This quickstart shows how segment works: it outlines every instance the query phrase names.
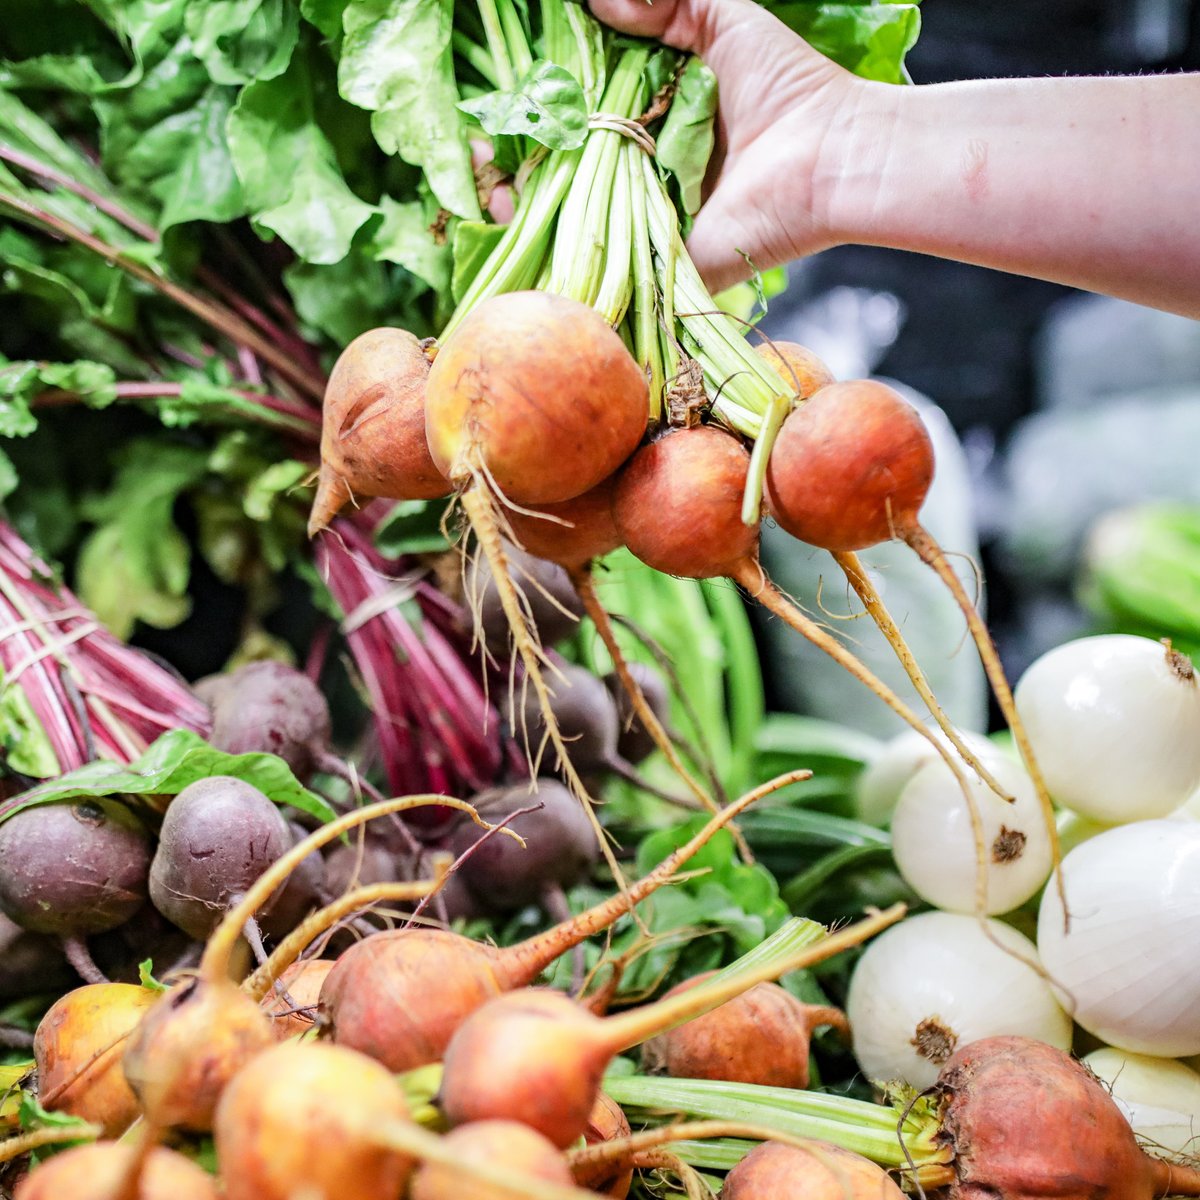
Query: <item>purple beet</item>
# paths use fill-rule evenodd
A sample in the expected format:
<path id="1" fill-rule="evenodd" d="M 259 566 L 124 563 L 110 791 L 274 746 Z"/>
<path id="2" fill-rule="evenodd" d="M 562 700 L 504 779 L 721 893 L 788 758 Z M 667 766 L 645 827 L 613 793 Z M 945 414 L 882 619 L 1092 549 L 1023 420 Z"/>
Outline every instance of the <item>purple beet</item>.
<path id="1" fill-rule="evenodd" d="M 182 790 L 170 803 L 161 827 L 159 845 L 151 865 L 149 885 L 151 899 L 158 911 L 194 937 L 206 939 L 229 907 L 265 869 L 293 845 L 292 833 L 278 808 L 256 787 L 233 777 L 215 776 L 195 782 Z"/>
<path id="2" fill-rule="evenodd" d="M 68 938 L 83 937 L 114 928 L 129 919 L 141 906 L 147 894 L 147 875 L 150 864 L 150 836 L 129 808 L 112 799 L 89 799 L 24 808 L 0 824 L 0 911 L 25 930 Z"/>

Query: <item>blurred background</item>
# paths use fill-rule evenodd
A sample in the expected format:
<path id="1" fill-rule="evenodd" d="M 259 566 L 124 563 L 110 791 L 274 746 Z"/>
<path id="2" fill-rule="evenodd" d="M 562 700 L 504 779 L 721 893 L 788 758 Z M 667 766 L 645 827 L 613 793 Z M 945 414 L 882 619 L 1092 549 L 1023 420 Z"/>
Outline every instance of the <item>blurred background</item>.
<path id="1" fill-rule="evenodd" d="M 986 575 L 988 619 L 1012 678 L 1048 646 L 1092 629 L 1141 623 L 1152 633 L 1182 574 L 1194 588 L 1200 576 L 1200 410 L 1200 323 L 1054 285 L 909 253 L 843 246 L 791 266 L 788 291 L 772 301 L 761 326 L 770 336 L 802 341 L 825 355 L 838 378 L 874 373 L 902 383 L 941 410 L 931 412 L 941 476 L 924 518 L 947 546 L 979 561 Z M 1200 4 L 1187 0 L 1013 0 L 1001 6 L 963 0 L 926 0 L 922 35 L 907 61 L 917 84 L 969 78 L 1200 69 Z M 988 719 L 978 672 L 937 589 L 892 547 L 871 555 L 872 571 L 955 715 L 965 724 L 979 726 Z M 870 723 L 853 687 L 766 624 L 761 625 L 773 696 L 780 706 Z M 797 553 L 789 538 L 767 537 L 769 566 L 800 598 L 833 616 L 851 609 L 825 555 Z M 1184 502 L 1102 525 L 1099 519 L 1148 501 Z M 862 647 L 883 672 L 888 666 L 864 628 Z M 1138 583 L 1137 613 L 1125 589 Z M 1196 631 L 1178 629 L 1185 642 Z"/>

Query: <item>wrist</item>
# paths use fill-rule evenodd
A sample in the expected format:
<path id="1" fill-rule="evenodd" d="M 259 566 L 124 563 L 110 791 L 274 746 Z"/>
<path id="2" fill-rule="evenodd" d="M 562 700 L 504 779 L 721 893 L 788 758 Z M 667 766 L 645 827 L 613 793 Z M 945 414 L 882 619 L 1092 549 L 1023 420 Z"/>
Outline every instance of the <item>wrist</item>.
<path id="1" fill-rule="evenodd" d="M 876 243 L 890 210 L 890 164 L 902 133 L 905 102 L 913 87 L 868 81 L 854 77 L 834 109 L 814 167 L 813 190 L 814 216 L 825 231 L 829 245 Z"/>

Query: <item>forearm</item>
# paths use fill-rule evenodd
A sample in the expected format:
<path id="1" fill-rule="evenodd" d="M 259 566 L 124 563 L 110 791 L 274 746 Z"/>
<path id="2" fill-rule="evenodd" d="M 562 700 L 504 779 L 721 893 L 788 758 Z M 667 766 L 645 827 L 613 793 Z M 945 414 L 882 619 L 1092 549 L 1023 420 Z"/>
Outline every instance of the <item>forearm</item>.
<path id="1" fill-rule="evenodd" d="M 1200 74 L 1145 77 L 997 80 L 898 88 L 867 85 L 839 118 L 844 132 L 835 164 L 826 163 L 829 225 L 837 241 L 879 245 L 931 254 L 1046 279 L 1200 317 Z"/>

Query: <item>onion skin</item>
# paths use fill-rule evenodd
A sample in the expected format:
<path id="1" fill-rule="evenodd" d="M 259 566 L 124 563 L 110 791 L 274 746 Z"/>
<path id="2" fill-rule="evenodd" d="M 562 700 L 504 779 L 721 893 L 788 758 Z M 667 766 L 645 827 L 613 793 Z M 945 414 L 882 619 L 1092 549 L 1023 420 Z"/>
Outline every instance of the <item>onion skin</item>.
<path id="1" fill-rule="evenodd" d="M 434 462 L 456 488 L 466 488 L 485 470 L 498 494 L 522 506 L 556 503 L 578 497 L 614 472 L 631 454 L 646 431 L 649 411 L 648 386 L 643 373 L 619 336 L 594 309 L 577 301 L 545 292 L 528 291 L 503 294 L 478 304 L 440 347 L 430 373 L 426 394 L 426 435 Z"/>
<path id="2" fill-rule="evenodd" d="M 902 536 L 916 527 L 917 516 L 934 477 L 933 443 L 918 413 L 896 391 L 877 381 L 861 380 L 831 384 L 818 390 L 786 417 L 768 461 L 764 490 L 768 510 L 782 528 L 803 542 L 835 552 L 856 551 Z"/>
<path id="3" fill-rule="evenodd" d="M 115 1137 L 124 1131 L 140 1113 L 140 1106 L 122 1071 L 125 1040 L 159 998 L 157 993 L 147 988 L 123 983 L 87 984 L 64 995 L 45 1013 L 35 1032 L 34 1053 L 38 1071 L 39 1091 L 49 1109 L 63 1112 L 101 1126 L 105 1137 Z"/>
<path id="4" fill-rule="evenodd" d="M 32 1170 L 15 1189 L 14 1200 L 99 1200 L 114 1195 L 135 1150 L 133 1146 L 111 1142 L 100 1142 L 66 1150 L 48 1159 Z M 151 1150 L 145 1163 L 133 1200 L 218 1200 L 220 1194 L 215 1180 L 201 1168 L 178 1152 L 159 1146 Z"/>
<path id="5" fill-rule="evenodd" d="M 813 1028 L 828 1023 L 848 1035 L 849 1027 L 844 1014 L 839 1009 L 804 1004 L 777 984 L 764 982 L 719 1007 L 645 1043 L 642 1060 L 647 1069 L 680 1078 L 711 1079 L 805 1090 L 809 1083 L 809 1047 Z M 669 990 L 668 996 L 683 992 L 717 973 L 710 970 Z"/>
<path id="6" fill-rule="evenodd" d="M 721 1200 L 903 1200 L 903 1193 L 881 1168 L 861 1156 L 831 1144 L 813 1140 L 810 1149 L 778 1142 L 764 1142 L 748 1153 L 728 1174 L 720 1194 Z"/>
<path id="7" fill-rule="evenodd" d="M 1188 1172 L 1151 1159 L 1139 1148 L 1125 1118 L 1106 1090 L 1086 1068 L 1063 1052 L 1028 1038 L 1000 1037 L 981 1039 L 963 1048 L 948 1061 L 938 1079 L 944 1097 L 943 1134 L 954 1150 L 957 1181 L 950 1187 L 950 1200 L 1146 1200 L 1164 1193 L 1162 1185 L 1170 1178 L 1171 1187 L 1190 1195 Z"/>
<path id="8" fill-rule="evenodd" d="M 370 1139 L 371 1128 L 391 1120 L 408 1120 L 408 1111 L 401 1089 L 387 1069 L 352 1050 L 309 1041 L 279 1044 L 253 1061 L 229 1084 L 217 1109 L 213 1130 L 227 1200 L 344 1200 L 386 1200 L 401 1196 L 413 1168 L 410 1160 Z"/>

